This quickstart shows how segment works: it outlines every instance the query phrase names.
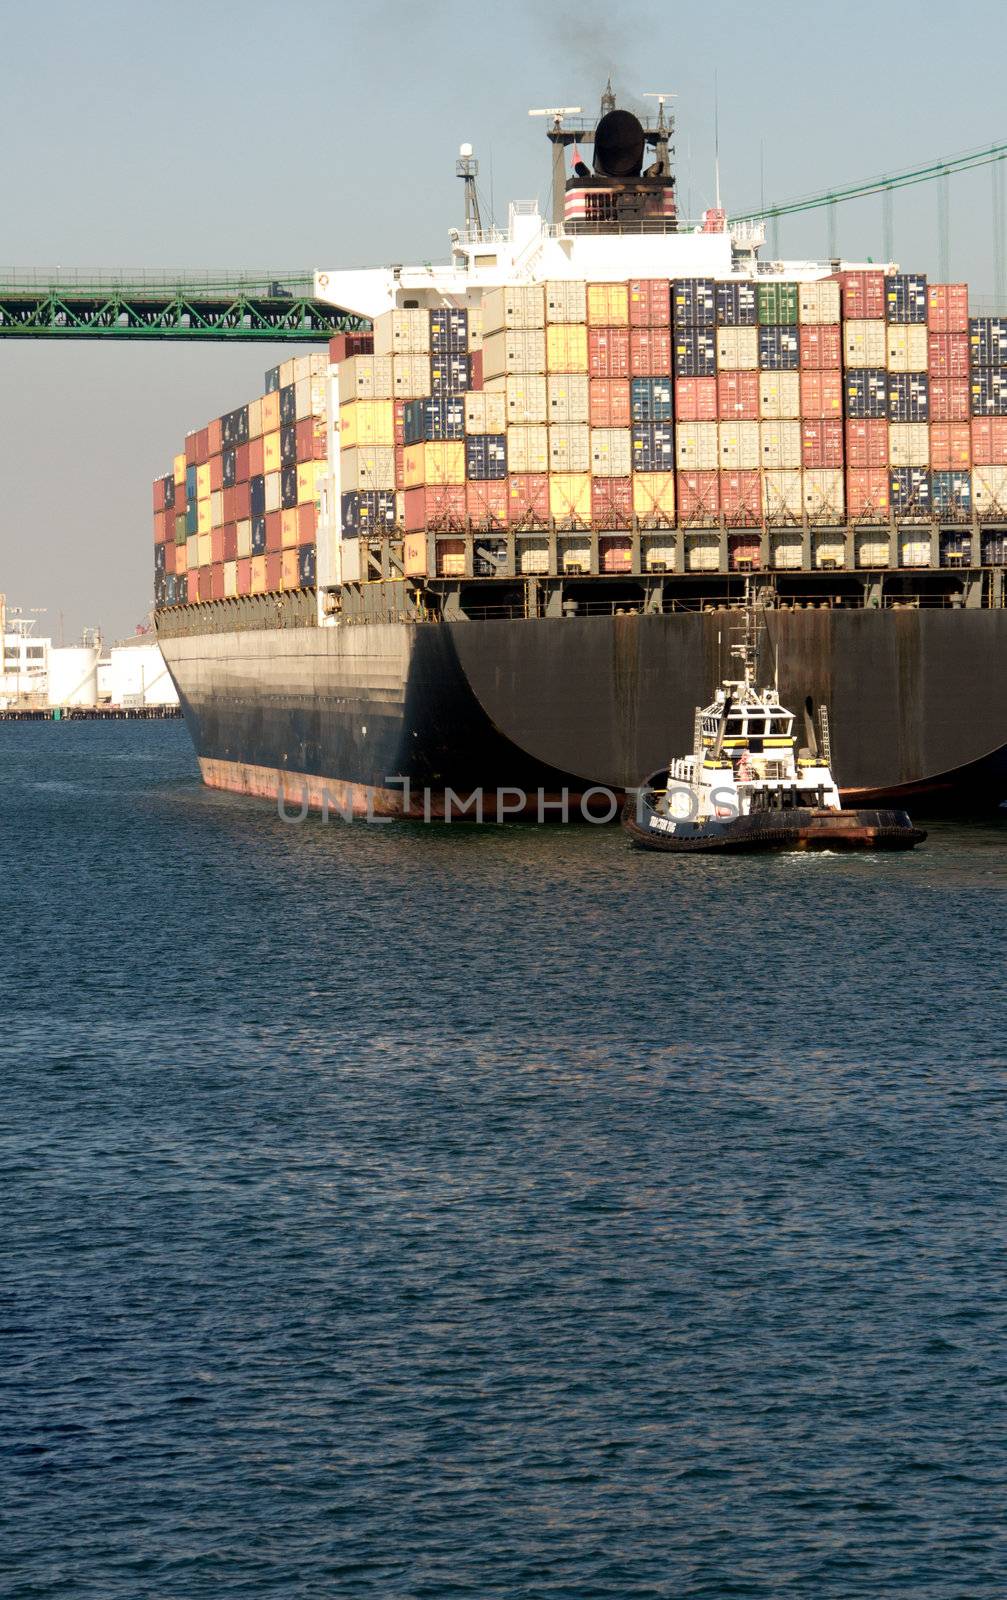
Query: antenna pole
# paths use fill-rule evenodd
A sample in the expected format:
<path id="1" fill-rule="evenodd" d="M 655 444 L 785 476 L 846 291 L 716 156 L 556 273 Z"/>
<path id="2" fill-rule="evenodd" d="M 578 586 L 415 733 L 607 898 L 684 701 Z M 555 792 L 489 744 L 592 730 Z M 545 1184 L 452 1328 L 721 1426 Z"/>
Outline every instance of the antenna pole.
<path id="1" fill-rule="evenodd" d="M 715 139 L 715 188 L 716 198 L 715 202 L 717 211 L 721 211 L 720 171 L 719 158 L 719 106 L 718 77 L 715 69 L 714 93 Z"/>

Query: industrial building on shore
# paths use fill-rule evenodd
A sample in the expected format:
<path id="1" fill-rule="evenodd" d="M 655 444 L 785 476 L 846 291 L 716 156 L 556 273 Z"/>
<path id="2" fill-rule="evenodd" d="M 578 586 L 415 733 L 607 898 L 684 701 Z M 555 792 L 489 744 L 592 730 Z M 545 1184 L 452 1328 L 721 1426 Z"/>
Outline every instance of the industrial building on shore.
<path id="1" fill-rule="evenodd" d="M 176 707 L 179 700 L 153 633 L 139 633 L 134 637 L 106 646 L 97 630 L 86 630 L 80 642 L 70 646 L 59 645 L 37 631 L 37 618 L 7 607 L 4 596 L 0 594 L 0 632 L 4 641 L 0 668 L 0 709 L 99 708 L 138 710 L 154 707 Z"/>

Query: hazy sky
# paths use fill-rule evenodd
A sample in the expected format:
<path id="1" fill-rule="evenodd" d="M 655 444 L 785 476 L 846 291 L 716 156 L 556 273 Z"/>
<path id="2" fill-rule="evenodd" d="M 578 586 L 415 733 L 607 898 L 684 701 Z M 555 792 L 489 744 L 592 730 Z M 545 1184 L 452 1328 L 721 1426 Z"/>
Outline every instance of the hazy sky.
<path id="1" fill-rule="evenodd" d="M 625 104 L 649 90 L 677 90 L 679 200 L 695 214 L 713 199 L 713 78 L 718 86 L 724 203 L 740 211 L 759 204 L 762 163 L 767 198 L 780 200 L 952 154 L 1003 138 L 1002 60 L 1006 12 L 992 1 L 901 4 L 799 0 L 612 5 L 520 0 L 491 8 L 445 0 L 362 4 L 209 0 L 162 3 L 51 0 L 45 8 L 3 6 L 4 74 L 0 113 L 0 268 L 13 270 L 145 267 L 311 269 L 441 257 L 462 200 L 453 165 L 460 141 L 471 140 L 482 163 L 482 197 L 503 222 L 508 198 L 549 198 L 549 148 L 527 108 L 561 103 L 594 108 L 608 71 Z M 131 632 L 151 603 L 151 478 L 167 469 L 187 430 L 250 397 L 279 352 L 253 347 L 0 341 L 0 586 L 14 605 L 46 608 L 39 630 L 73 638 L 84 624 L 102 623 L 108 636 Z M 989 170 L 952 180 L 952 273 L 986 296 L 992 289 Z M 896 197 L 896 250 L 904 266 L 937 274 L 936 191 L 931 185 Z M 839 211 L 839 249 L 849 257 L 881 256 L 880 202 L 872 200 Z M 825 255 L 825 216 L 783 224 L 783 253 Z"/>

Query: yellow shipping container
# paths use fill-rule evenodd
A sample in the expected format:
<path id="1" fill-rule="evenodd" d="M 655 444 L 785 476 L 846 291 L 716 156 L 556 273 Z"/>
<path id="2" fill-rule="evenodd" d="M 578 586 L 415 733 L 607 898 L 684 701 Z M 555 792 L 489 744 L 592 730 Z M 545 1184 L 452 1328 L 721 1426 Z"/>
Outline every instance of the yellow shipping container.
<path id="1" fill-rule="evenodd" d="M 340 441 L 341 448 L 352 448 L 358 445 L 394 445 L 394 402 L 390 400 L 359 400 L 341 404 L 339 409 Z"/>
<path id="2" fill-rule="evenodd" d="M 223 494 L 221 490 L 211 492 L 210 502 L 211 528 L 218 528 L 223 526 L 224 519 L 223 510 Z"/>
<path id="3" fill-rule="evenodd" d="M 300 587 L 298 569 L 298 552 L 296 548 L 284 548 L 281 553 L 281 578 L 280 585 L 282 590 L 293 590 Z"/>
<path id="4" fill-rule="evenodd" d="M 295 547 L 298 542 L 298 515 L 296 507 L 281 510 L 281 545 L 285 548 Z"/>
<path id="5" fill-rule="evenodd" d="M 209 496 L 211 492 L 211 471 L 209 463 L 196 467 L 196 489 L 197 499 Z"/>
<path id="6" fill-rule="evenodd" d="M 582 324 L 568 323 L 554 323 L 546 328 L 546 357 L 548 372 L 553 373 L 588 373 L 588 352 L 587 327 Z"/>
<path id="7" fill-rule="evenodd" d="M 297 467 L 297 500 L 299 505 L 312 503 L 317 499 L 319 490 L 319 481 L 325 474 L 326 463 L 315 461 L 299 463 Z"/>
<path id="8" fill-rule="evenodd" d="M 405 534 L 403 541 L 403 556 L 404 574 L 408 577 L 426 577 L 429 570 L 427 532 Z"/>
<path id="9" fill-rule="evenodd" d="M 549 478 L 550 494 L 550 514 L 558 522 L 589 525 L 591 520 L 591 478 L 589 472 L 577 473 L 552 473 Z"/>
<path id="10" fill-rule="evenodd" d="M 392 490 L 396 489 L 395 474 L 395 448 L 387 446 L 365 446 L 340 451 L 340 472 L 342 492 L 362 490 Z"/>
<path id="11" fill-rule="evenodd" d="M 184 485 L 186 480 L 186 466 L 187 466 L 185 454 L 182 453 L 174 457 L 173 466 L 173 472 L 174 482 L 176 487 Z"/>
<path id="12" fill-rule="evenodd" d="M 765 420 L 797 420 L 800 416 L 800 374 L 796 372 L 761 372 L 759 378 L 760 400 L 760 417 Z"/>
<path id="13" fill-rule="evenodd" d="M 628 326 L 629 316 L 628 289 L 627 283 L 588 283 L 587 288 L 587 321 L 590 326 Z"/>
<path id="14" fill-rule="evenodd" d="M 248 423 L 249 439 L 261 438 L 262 428 L 262 398 L 256 398 L 248 404 Z"/>
<path id="15" fill-rule="evenodd" d="M 636 473 L 633 477 L 633 509 L 636 516 L 642 523 L 655 522 L 662 524 L 673 522 L 675 514 L 675 476 L 673 472 L 659 473 Z"/>
<path id="16" fill-rule="evenodd" d="M 281 465 L 280 444 L 280 430 L 276 429 L 263 436 L 263 471 L 267 473 L 279 470 Z"/>
<path id="17" fill-rule="evenodd" d="M 197 535 L 197 566 L 209 566 L 212 558 L 211 545 L 211 535 L 208 531 Z"/>
<path id="18" fill-rule="evenodd" d="M 266 588 L 266 560 L 264 554 L 251 557 L 250 568 L 250 593 L 255 594 L 264 593 Z"/>
<path id="19" fill-rule="evenodd" d="M 251 519 L 242 519 L 237 522 L 236 527 L 237 554 L 238 558 L 248 558 L 251 554 Z"/>
<path id="20" fill-rule="evenodd" d="M 264 435 L 280 427 L 279 393 L 274 391 L 263 396 L 261 400 L 261 431 Z"/>
<path id="21" fill-rule="evenodd" d="M 237 597 L 237 560 L 224 561 L 223 571 L 224 579 L 224 593 L 226 598 Z"/>
<path id="22" fill-rule="evenodd" d="M 925 325 L 894 325 L 887 325 L 886 353 L 888 370 L 895 372 L 925 372 L 928 368 L 928 331 Z"/>
<path id="23" fill-rule="evenodd" d="M 212 525 L 211 516 L 211 504 L 209 494 L 204 497 L 197 499 L 197 534 L 209 534 Z"/>
<path id="24" fill-rule="evenodd" d="M 406 487 L 443 484 L 452 485 L 463 485 L 465 481 L 465 443 L 460 441 L 432 441 L 405 447 L 403 461 L 404 480 Z"/>

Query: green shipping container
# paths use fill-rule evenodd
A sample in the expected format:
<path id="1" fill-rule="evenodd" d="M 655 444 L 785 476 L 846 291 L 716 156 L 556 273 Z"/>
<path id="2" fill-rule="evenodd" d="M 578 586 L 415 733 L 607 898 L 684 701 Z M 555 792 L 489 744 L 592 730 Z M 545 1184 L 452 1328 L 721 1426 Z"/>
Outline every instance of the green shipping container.
<path id="1" fill-rule="evenodd" d="M 798 287 L 796 283 L 780 282 L 757 285 L 758 320 L 760 324 L 796 324 L 798 320 Z"/>
<path id="2" fill-rule="evenodd" d="M 176 544 L 185 544 L 187 535 L 187 513 L 176 514 L 175 521 L 175 540 Z"/>

